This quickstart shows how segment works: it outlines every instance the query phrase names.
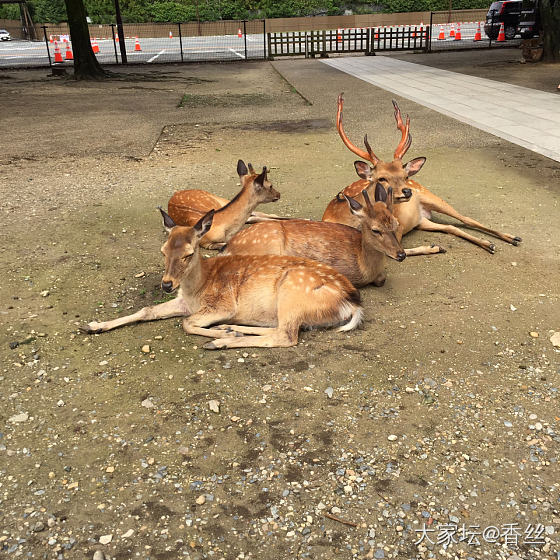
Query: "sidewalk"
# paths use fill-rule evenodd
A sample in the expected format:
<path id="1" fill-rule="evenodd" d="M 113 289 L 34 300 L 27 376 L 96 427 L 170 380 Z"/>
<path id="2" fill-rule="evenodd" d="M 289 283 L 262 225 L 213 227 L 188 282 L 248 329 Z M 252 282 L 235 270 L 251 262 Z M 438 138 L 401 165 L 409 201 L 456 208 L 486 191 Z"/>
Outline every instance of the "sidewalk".
<path id="1" fill-rule="evenodd" d="M 385 56 L 369 57 L 348 57 L 320 61 L 325 64 L 453 118 L 560 162 L 560 96 L 550 93 L 412 63 Z"/>

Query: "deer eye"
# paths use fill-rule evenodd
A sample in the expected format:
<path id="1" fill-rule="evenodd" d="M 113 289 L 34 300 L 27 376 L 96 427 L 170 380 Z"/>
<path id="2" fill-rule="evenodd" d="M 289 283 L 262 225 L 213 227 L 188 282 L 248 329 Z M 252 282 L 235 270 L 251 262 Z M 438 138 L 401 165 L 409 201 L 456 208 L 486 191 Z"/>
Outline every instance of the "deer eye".
<path id="1" fill-rule="evenodd" d="M 372 231 L 371 229 L 372 233 L 379 235 L 381 235 L 381 231 L 376 229 L 372 229 Z"/>
<path id="2" fill-rule="evenodd" d="M 377 181 L 382 182 L 387 182 L 387 179 L 383 177 L 379 178 L 378 177 Z"/>

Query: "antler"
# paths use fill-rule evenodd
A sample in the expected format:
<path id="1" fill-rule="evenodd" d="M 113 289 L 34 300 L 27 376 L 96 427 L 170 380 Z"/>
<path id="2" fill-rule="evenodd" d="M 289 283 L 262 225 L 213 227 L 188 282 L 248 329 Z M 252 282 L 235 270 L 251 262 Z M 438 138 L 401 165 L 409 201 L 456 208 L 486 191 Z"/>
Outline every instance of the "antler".
<path id="1" fill-rule="evenodd" d="M 354 145 L 348 138 L 343 130 L 342 121 L 343 97 L 342 93 L 338 96 L 337 125 L 337 129 L 343 142 L 350 150 L 361 158 L 371 162 L 375 166 L 379 162 L 379 158 L 374 154 L 367 140 L 367 134 L 364 140 L 367 150 L 367 152 L 362 150 Z"/>
<path id="2" fill-rule="evenodd" d="M 406 117 L 406 125 L 403 125 L 402 117 L 401 112 L 396 101 L 392 100 L 393 105 L 395 110 L 395 117 L 397 124 L 397 128 L 401 131 L 402 135 L 401 140 L 394 153 L 394 159 L 401 159 L 405 154 L 409 148 L 412 142 L 412 138 L 409 131 L 410 123 L 410 119 L 408 115 Z"/>

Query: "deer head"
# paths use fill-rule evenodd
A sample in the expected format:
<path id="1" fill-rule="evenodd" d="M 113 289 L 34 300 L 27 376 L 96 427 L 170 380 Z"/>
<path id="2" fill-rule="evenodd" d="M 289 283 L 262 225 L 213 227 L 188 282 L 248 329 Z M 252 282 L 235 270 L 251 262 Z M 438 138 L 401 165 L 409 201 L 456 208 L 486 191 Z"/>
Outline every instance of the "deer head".
<path id="1" fill-rule="evenodd" d="M 257 174 L 254 170 L 252 164 L 245 165 L 243 161 L 239 159 L 237 167 L 237 172 L 240 178 L 241 183 L 244 190 L 249 190 L 253 198 L 259 203 L 276 202 L 280 197 L 280 193 L 273 188 L 272 183 L 268 180 L 267 175 L 268 171 L 266 166 L 264 166 L 261 174 Z"/>
<path id="2" fill-rule="evenodd" d="M 396 236 L 399 227 L 399 223 L 393 215 L 392 187 L 388 187 L 388 193 L 381 183 L 377 183 L 375 190 L 375 201 L 373 205 L 365 188 L 362 193 L 366 204 L 364 208 L 356 199 L 344 195 L 351 213 L 360 219 L 362 235 L 366 237 L 369 246 L 373 249 L 383 253 L 387 256 L 400 262 L 404 260 L 406 255 Z"/>
<path id="3" fill-rule="evenodd" d="M 338 96 L 337 127 L 340 136 L 344 143 L 350 150 L 361 158 L 371 162 L 371 166 L 362 161 L 354 162 L 356 171 L 360 178 L 368 181 L 371 185 L 380 183 L 386 190 L 391 186 L 393 190 L 393 198 L 396 203 L 408 201 L 412 195 L 412 191 L 407 185 L 407 180 L 421 169 L 426 160 L 425 156 L 416 158 L 404 164 L 402 159 L 412 142 L 410 131 L 410 120 L 407 114 L 404 124 L 398 104 L 393 100 L 397 127 L 401 132 L 401 139 L 394 153 L 393 161 L 389 162 L 381 161 L 373 152 L 366 136 L 364 137 L 365 151 L 357 147 L 349 140 L 344 131 L 342 123 L 343 93 Z"/>
<path id="4" fill-rule="evenodd" d="M 165 269 L 161 285 L 164 292 L 171 293 L 179 287 L 182 281 L 195 267 L 199 266 L 198 251 L 200 240 L 210 229 L 214 215 L 214 209 L 202 217 L 193 227 L 177 226 L 169 215 L 163 209 L 159 208 L 163 218 L 164 226 L 169 234 L 167 240 L 162 247 L 161 251 L 165 258 Z"/>

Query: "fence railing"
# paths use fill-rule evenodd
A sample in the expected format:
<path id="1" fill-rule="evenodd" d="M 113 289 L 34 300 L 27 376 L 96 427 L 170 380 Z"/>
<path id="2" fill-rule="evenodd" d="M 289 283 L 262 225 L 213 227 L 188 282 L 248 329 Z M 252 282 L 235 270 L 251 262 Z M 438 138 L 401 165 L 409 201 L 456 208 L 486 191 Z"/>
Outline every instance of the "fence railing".
<path id="1" fill-rule="evenodd" d="M 507 31 L 505 41 L 498 39 L 499 24 L 494 16 L 485 22 L 485 10 L 460 10 L 455 11 L 409 14 L 370 14 L 366 16 L 343 16 L 331 18 L 293 18 L 279 23 L 274 20 L 265 20 L 171 23 L 123 24 L 123 37 L 128 63 L 190 62 L 260 60 L 282 56 L 303 56 L 310 57 L 352 53 L 374 54 L 379 51 L 409 50 L 416 51 L 434 51 L 511 46 L 519 44 L 520 39 L 512 38 L 511 28 Z M 73 59 L 72 44 L 67 25 L 45 25 L 35 29 L 42 41 L 25 41 L 14 32 L 12 41 L 0 42 L 0 67 L 71 65 Z M 101 64 L 119 64 L 123 62 L 117 29 L 114 25 L 89 25 L 92 47 Z M 420 15 L 420 24 L 402 23 L 395 25 L 368 25 L 300 30 L 303 26 L 326 25 L 333 22 L 346 23 L 384 21 L 393 18 L 405 23 Z M 283 31 L 290 23 L 299 29 Z"/>

